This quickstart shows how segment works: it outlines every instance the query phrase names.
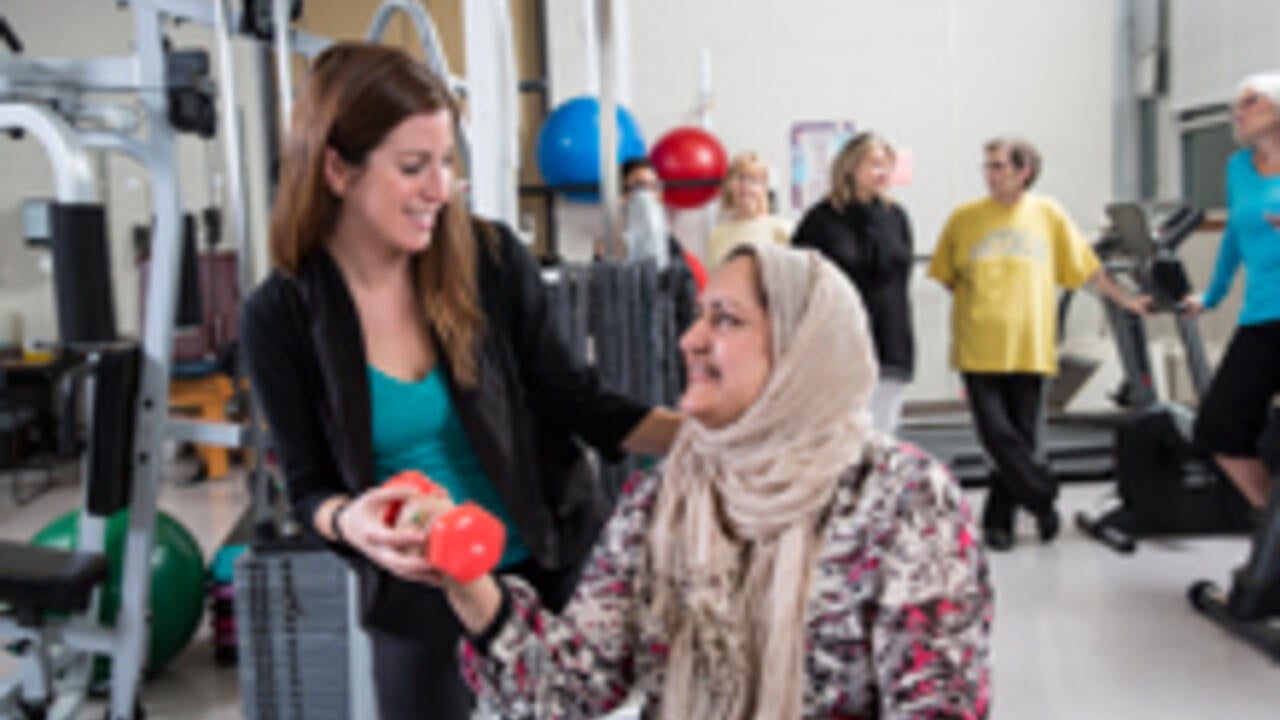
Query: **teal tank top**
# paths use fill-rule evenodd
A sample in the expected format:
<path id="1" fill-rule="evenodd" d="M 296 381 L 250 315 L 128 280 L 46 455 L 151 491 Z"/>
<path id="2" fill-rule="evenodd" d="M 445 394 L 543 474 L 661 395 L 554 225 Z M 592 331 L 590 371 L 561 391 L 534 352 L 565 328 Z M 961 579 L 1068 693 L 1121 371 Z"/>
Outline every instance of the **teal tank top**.
<path id="1" fill-rule="evenodd" d="M 529 554 L 513 524 L 509 512 L 474 452 L 454 407 L 443 375 L 438 366 L 420 381 L 410 382 L 393 377 L 370 365 L 368 370 L 372 413 L 372 440 L 378 483 L 383 482 L 403 470 L 417 470 L 448 491 L 455 503 L 473 501 L 499 518 L 507 528 L 507 543 L 499 567 L 507 568 L 528 558 Z"/>

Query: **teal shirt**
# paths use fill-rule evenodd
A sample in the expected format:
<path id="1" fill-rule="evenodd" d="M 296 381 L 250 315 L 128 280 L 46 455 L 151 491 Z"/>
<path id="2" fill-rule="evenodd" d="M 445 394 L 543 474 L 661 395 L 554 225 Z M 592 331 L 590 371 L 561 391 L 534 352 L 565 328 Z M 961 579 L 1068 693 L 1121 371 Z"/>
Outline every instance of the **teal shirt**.
<path id="1" fill-rule="evenodd" d="M 1262 177 L 1253 165 L 1252 150 L 1245 148 L 1234 153 L 1228 161 L 1226 180 L 1228 216 L 1212 278 L 1203 296 L 1205 307 L 1212 308 L 1219 304 L 1229 291 L 1239 268 L 1243 265 L 1245 278 L 1244 299 L 1238 322 L 1242 326 L 1256 325 L 1280 320 L 1280 232 L 1270 220 L 1280 217 L 1280 176 Z"/>
<path id="2" fill-rule="evenodd" d="M 417 470 L 447 490 L 455 503 L 473 501 L 499 518 L 507 528 L 507 544 L 499 566 L 505 568 L 527 559 L 529 554 L 513 525 L 510 514 L 479 461 L 466 435 L 452 402 L 444 377 L 437 366 L 422 380 L 413 383 L 392 377 L 370 365 L 368 370 L 372 413 L 372 434 L 375 468 L 379 483 L 404 470 Z"/>

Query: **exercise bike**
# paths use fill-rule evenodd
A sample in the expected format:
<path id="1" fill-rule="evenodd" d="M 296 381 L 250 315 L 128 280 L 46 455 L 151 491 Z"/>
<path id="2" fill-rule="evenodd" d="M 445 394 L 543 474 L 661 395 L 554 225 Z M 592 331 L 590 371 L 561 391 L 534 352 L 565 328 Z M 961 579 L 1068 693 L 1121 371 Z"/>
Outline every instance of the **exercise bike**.
<path id="1" fill-rule="evenodd" d="M 1127 312 L 1108 300 L 1104 304 L 1123 367 L 1125 380 L 1114 399 L 1131 411 L 1116 429 L 1114 453 L 1119 503 L 1101 515 L 1077 514 L 1077 525 L 1087 534 L 1120 553 L 1133 553 L 1141 536 L 1248 532 L 1252 525 L 1247 503 L 1209 456 L 1192 445 L 1193 411 L 1184 406 L 1159 400 L 1155 389 L 1143 318 Z M 1203 211 L 1182 206 L 1164 220 L 1155 235 L 1148 229 L 1147 212 L 1136 204 L 1120 203 L 1107 206 L 1112 227 L 1096 248 L 1110 273 L 1130 277 L 1142 293 L 1153 297 L 1156 312 L 1174 315 L 1197 397 L 1207 392 L 1211 374 L 1197 322 L 1182 312 L 1182 300 L 1193 290 L 1176 250 L 1203 221 Z"/>
<path id="2" fill-rule="evenodd" d="M 1263 521 L 1255 532 L 1248 561 L 1245 566 L 1235 572 L 1231 587 L 1224 591 L 1211 581 L 1201 580 L 1192 585 L 1188 592 L 1189 601 L 1195 609 L 1220 626 L 1254 646 L 1274 661 L 1280 662 L 1280 492 L 1273 491 Z M 1279 433 L 1273 439 L 1280 440 Z"/>

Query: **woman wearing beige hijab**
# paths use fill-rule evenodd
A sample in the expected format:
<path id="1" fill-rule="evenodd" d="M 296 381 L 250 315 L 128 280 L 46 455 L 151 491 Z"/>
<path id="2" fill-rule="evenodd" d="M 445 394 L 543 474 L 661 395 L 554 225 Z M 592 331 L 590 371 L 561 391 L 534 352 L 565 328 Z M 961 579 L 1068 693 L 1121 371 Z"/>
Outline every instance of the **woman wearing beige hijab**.
<path id="1" fill-rule="evenodd" d="M 815 253 L 770 244 L 737 248 L 717 272 L 699 302 L 699 317 L 681 341 L 690 380 L 680 404 L 687 417 L 670 455 L 656 472 L 633 478 L 593 553 L 572 601 L 559 616 L 546 610 L 528 584 L 515 577 L 485 578 L 467 585 L 445 581 L 446 594 L 470 637 L 463 664 L 470 681 L 502 717 L 591 718 L 605 714 L 639 690 L 646 718 L 728 720 L 846 717 L 907 718 L 982 718 L 988 716 L 991 596 L 986 565 L 968 508 L 946 468 L 917 450 L 869 429 L 866 404 L 877 374 L 863 309 L 852 287 L 831 264 Z M 428 517 L 442 510 L 445 500 L 433 500 Z"/>

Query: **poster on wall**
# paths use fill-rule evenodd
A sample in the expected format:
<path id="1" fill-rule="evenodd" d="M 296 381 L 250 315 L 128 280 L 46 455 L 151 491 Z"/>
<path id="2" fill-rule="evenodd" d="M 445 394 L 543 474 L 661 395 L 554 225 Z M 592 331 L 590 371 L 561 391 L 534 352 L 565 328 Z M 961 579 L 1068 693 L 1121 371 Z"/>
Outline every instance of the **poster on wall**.
<path id="1" fill-rule="evenodd" d="M 845 141 L 855 133 L 855 125 L 851 120 L 835 121 L 809 121 L 794 123 L 790 131 L 791 163 L 791 203 L 794 210 L 803 211 L 823 197 L 828 192 L 830 164 Z"/>

